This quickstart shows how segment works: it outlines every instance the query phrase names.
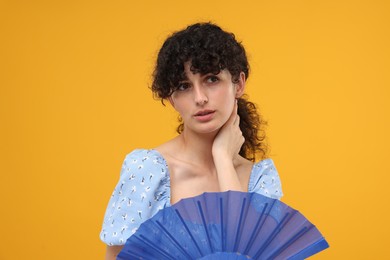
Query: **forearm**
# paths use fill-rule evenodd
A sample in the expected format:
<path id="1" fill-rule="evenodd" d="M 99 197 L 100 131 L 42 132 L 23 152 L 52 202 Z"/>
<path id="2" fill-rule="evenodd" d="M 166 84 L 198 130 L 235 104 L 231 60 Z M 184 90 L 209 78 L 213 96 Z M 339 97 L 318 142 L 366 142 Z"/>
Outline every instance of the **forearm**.
<path id="1" fill-rule="evenodd" d="M 215 157 L 214 159 L 214 163 L 216 168 L 219 184 L 220 190 L 223 191 L 231 190 L 240 191 L 244 191 L 240 182 L 236 171 L 233 162 L 229 157 L 225 156 L 221 156 L 219 157 Z"/>

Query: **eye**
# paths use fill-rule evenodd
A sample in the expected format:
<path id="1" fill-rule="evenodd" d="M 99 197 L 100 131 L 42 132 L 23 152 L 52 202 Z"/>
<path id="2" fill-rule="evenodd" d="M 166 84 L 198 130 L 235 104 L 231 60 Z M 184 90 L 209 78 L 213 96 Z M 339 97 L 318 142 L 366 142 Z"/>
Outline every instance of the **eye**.
<path id="1" fill-rule="evenodd" d="M 208 83 L 215 83 L 219 81 L 219 78 L 218 77 L 214 75 L 211 75 L 207 77 L 206 80 Z"/>
<path id="2" fill-rule="evenodd" d="M 180 82 L 176 90 L 180 91 L 184 91 L 188 89 L 189 87 L 190 89 L 190 84 L 186 82 L 182 82 L 181 84 Z"/>

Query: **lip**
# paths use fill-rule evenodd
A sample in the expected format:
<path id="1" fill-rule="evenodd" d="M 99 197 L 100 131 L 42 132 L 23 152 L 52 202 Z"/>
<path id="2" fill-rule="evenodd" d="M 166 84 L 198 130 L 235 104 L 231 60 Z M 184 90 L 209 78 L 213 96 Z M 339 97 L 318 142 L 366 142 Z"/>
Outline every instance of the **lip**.
<path id="1" fill-rule="evenodd" d="M 201 110 L 194 114 L 194 118 L 199 121 L 201 122 L 205 122 L 211 120 L 213 118 L 215 111 L 216 110 Z"/>
<path id="2" fill-rule="evenodd" d="M 202 110 L 198 111 L 195 115 L 194 113 L 194 116 L 202 116 L 215 112 L 214 110 L 204 109 L 206 110 Z"/>

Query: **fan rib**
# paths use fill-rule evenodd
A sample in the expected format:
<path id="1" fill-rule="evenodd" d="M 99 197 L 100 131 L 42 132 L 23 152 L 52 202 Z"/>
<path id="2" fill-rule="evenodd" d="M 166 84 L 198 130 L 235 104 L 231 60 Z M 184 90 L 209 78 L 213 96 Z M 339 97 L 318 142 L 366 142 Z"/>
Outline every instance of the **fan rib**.
<path id="1" fill-rule="evenodd" d="M 200 205 L 200 201 L 197 201 L 198 209 L 202 219 L 204 229 L 206 233 L 207 238 L 209 247 L 211 252 L 214 252 L 214 249 L 213 249 L 209 233 L 207 227 L 207 223 L 206 223 L 204 215 L 201 204 Z"/>
<path id="2" fill-rule="evenodd" d="M 249 251 L 255 240 L 254 238 L 257 236 L 261 229 L 261 228 L 265 221 L 264 221 L 261 223 L 261 221 L 265 215 L 265 212 L 269 204 L 267 203 L 265 203 L 265 205 L 263 209 L 259 218 L 258 219 L 254 229 L 250 237 L 249 241 L 250 241 L 246 247 L 244 251 L 244 254 L 247 255 Z M 260 222 L 261 224 L 261 225 L 259 229 Z"/>
<path id="3" fill-rule="evenodd" d="M 122 260 L 131 259 L 138 258 L 136 259 L 141 259 L 143 258 L 142 254 L 140 257 L 140 255 L 133 252 L 123 252 L 123 251 L 117 256 L 117 260 Z"/>
<path id="4" fill-rule="evenodd" d="M 195 239 L 192 234 L 185 222 L 179 211 L 176 208 L 175 211 L 179 218 L 183 224 L 186 230 L 190 236 L 196 247 L 201 256 L 203 256 L 204 255 Z"/>
<path id="5" fill-rule="evenodd" d="M 174 245 L 179 249 L 190 259 L 192 259 L 192 258 L 180 244 L 171 234 L 163 225 L 160 221 L 156 221 L 156 222 L 161 228 L 168 237 L 174 242 L 173 245 Z"/>
<path id="6" fill-rule="evenodd" d="M 167 252 L 166 252 L 154 243 L 148 239 L 148 238 L 143 235 L 140 235 L 140 237 L 136 237 L 140 240 L 143 241 L 143 242 L 151 247 L 151 249 L 153 249 L 162 255 L 163 255 L 169 259 L 171 259 L 175 260 L 175 257 L 174 257 Z"/>
<path id="7" fill-rule="evenodd" d="M 130 252 L 121 252 L 120 255 L 117 256 L 117 260 L 136 259 L 134 258 L 141 259 L 142 259 L 142 256 L 135 254 L 134 254 Z"/>
<path id="8" fill-rule="evenodd" d="M 220 204 L 219 202 L 220 208 L 220 223 L 221 229 L 220 227 L 221 233 L 221 242 L 222 246 L 221 244 L 222 251 L 225 251 L 226 246 L 225 245 L 224 227 L 223 214 L 223 201 L 221 197 L 219 200 Z"/>
<path id="9" fill-rule="evenodd" d="M 329 247 L 329 245 L 325 239 L 323 238 L 325 237 L 321 237 L 320 239 L 307 247 L 302 249 L 301 251 L 297 253 L 293 256 L 288 258 L 288 260 L 297 260 L 304 259 L 321 251 Z"/>
<path id="10" fill-rule="evenodd" d="M 242 221 L 244 217 L 244 215 L 247 216 L 244 213 L 245 209 L 246 202 L 246 198 L 243 198 L 240 213 L 239 221 L 237 225 L 236 239 L 235 239 L 233 251 L 236 253 L 239 242 L 240 237 L 241 239 L 242 232 L 242 228 L 241 230 L 242 225 Z"/>
<path id="11" fill-rule="evenodd" d="M 267 238 L 265 243 L 263 245 L 257 252 L 254 257 L 255 259 L 259 258 L 264 251 L 265 249 L 273 240 L 281 230 L 289 221 L 295 214 L 298 211 L 293 211 L 293 213 L 292 214 L 288 212 L 288 213 L 285 214 L 282 220 L 276 227 L 269 237 Z"/>
<path id="12" fill-rule="evenodd" d="M 136 233 L 128 239 L 124 247 L 118 256 L 118 260 L 139 259 L 163 259 L 167 260 L 184 259 L 217 259 L 239 259 L 249 258 L 254 259 L 279 259 L 300 260 L 315 254 L 330 246 L 314 225 L 296 210 L 276 199 L 268 198 L 256 193 L 246 194 L 238 192 L 229 191 L 220 193 L 205 193 L 197 197 L 184 200 L 160 213 L 143 223 Z"/>
<path id="13" fill-rule="evenodd" d="M 285 250 L 297 240 L 304 235 L 314 227 L 315 226 L 311 225 L 308 227 L 306 226 L 304 227 L 297 233 L 284 244 L 276 251 L 270 256 L 270 258 L 274 258 L 280 254 Z"/>
<path id="14" fill-rule="evenodd" d="M 272 211 L 274 206 L 277 201 L 278 200 L 274 200 L 269 208 L 269 210 L 268 211 L 264 213 L 264 220 L 263 220 L 257 233 L 256 232 L 256 237 L 259 234 L 263 227 L 263 226 L 265 223 L 267 219 L 267 217 L 271 211 Z M 253 241 L 250 245 L 252 246 L 253 245 Z M 268 203 L 265 204 L 268 205 Z"/>

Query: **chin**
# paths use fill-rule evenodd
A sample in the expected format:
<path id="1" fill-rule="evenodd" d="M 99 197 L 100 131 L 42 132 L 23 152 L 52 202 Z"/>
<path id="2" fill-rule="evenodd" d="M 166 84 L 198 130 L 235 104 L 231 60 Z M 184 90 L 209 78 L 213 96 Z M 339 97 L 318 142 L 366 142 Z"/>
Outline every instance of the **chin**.
<path id="1" fill-rule="evenodd" d="M 214 125 L 207 125 L 199 126 L 191 128 L 191 131 L 201 134 L 210 134 L 218 132 L 222 126 L 223 125 L 216 125 L 212 124 Z"/>

